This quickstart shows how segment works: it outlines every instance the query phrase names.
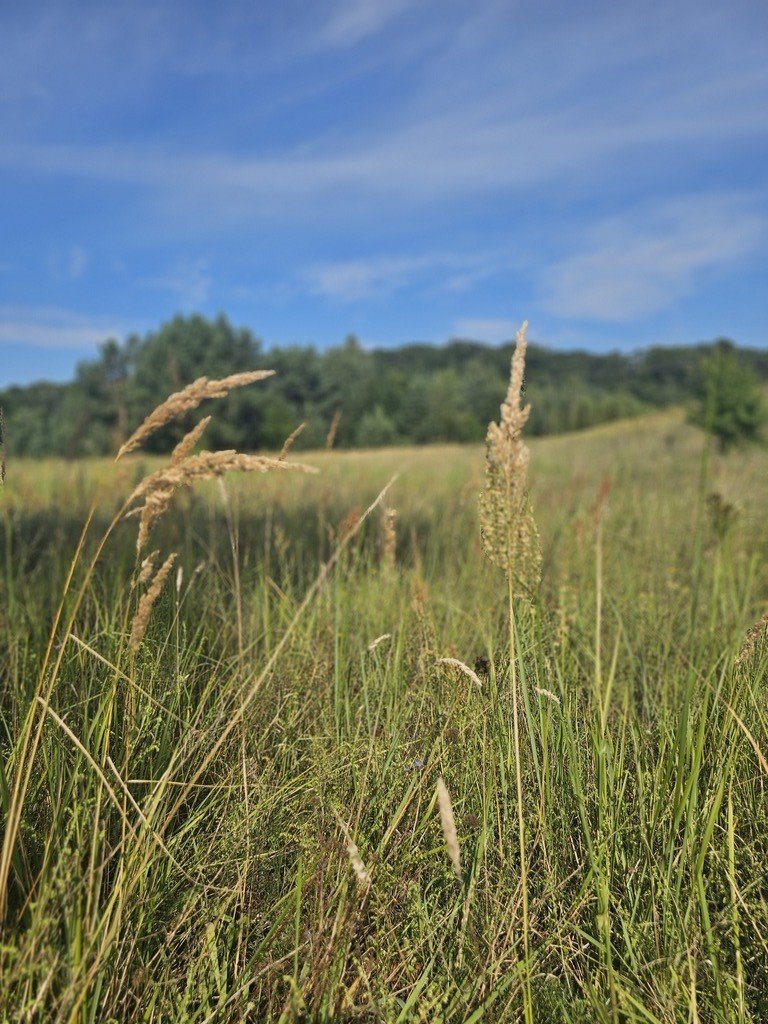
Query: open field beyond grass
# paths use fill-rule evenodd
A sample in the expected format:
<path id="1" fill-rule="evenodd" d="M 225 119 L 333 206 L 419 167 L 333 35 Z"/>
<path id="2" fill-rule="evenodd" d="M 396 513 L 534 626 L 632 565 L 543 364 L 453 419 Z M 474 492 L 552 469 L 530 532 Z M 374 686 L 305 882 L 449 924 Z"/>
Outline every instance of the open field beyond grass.
<path id="1" fill-rule="evenodd" d="M 542 584 L 533 606 L 521 605 L 517 618 L 529 955 L 525 962 L 506 581 L 484 556 L 476 514 L 484 461 L 479 446 L 300 455 L 320 473 L 238 477 L 184 491 L 153 532 L 148 549 L 179 553 L 137 650 L 127 643 L 135 610 L 136 520 L 119 522 L 87 575 L 106 525 L 134 485 L 159 463 L 135 454 L 120 463 L 10 463 L 0 498 L 0 805 L 5 823 L 18 813 L 0 944 L 0 1019 L 4 1022 L 395 1022 L 763 1022 L 768 1020 L 768 650 L 760 641 L 737 663 L 744 637 L 768 601 L 768 453 L 758 450 L 713 457 L 701 484 L 703 434 L 667 413 L 531 444 L 532 499 L 543 552 Z M 455 836 L 436 802 L 441 777 L 452 804 Z M 385 499 L 360 526 L 359 517 L 396 473 Z M 385 527 L 384 507 L 397 509 L 395 549 Z M 73 563 L 89 505 L 96 510 Z"/>

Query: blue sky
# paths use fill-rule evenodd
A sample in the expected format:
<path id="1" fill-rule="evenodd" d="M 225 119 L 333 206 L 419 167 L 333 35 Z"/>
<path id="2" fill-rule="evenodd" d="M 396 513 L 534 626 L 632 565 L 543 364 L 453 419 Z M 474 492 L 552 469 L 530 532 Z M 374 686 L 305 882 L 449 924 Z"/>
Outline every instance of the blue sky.
<path id="1" fill-rule="evenodd" d="M 643 4 L 557 0 L 271 0 L 58 2 L 6 0 L 0 6 L 0 383 L 66 375 L 106 337 L 150 330 L 177 312 L 226 313 L 234 323 L 251 327 L 268 345 L 295 342 L 331 346 L 352 330 L 369 346 L 460 336 L 500 342 L 527 316 L 533 339 L 558 347 L 621 348 L 694 341 L 725 334 L 750 345 L 768 345 L 768 4 L 763 0 L 650 0 Z"/>

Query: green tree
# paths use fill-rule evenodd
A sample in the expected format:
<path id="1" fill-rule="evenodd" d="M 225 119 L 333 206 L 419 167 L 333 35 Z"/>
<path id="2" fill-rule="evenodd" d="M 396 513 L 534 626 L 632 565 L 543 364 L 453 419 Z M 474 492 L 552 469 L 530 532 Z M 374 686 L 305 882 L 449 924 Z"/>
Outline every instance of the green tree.
<path id="1" fill-rule="evenodd" d="M 373 410 L 365 413 L 359 423 L 356 434 L 356 444 L 362 447 L 381 447 L 395 444 L 398 440 L 396 426 L 381 406 L 376 406 Z"/>
<path id="2" fill-rule="evenodd" d="M 698 400 L 691 419 L 710 433 L 717 441 L 722 452 L 737 445 L 759 440 L 766 418 L 765 408 L 759 381 L 751 367 L 739 358 L 732 342 L 726 339 L 719 339 L 714 345 L 711 352 L 702 362 Z"/>

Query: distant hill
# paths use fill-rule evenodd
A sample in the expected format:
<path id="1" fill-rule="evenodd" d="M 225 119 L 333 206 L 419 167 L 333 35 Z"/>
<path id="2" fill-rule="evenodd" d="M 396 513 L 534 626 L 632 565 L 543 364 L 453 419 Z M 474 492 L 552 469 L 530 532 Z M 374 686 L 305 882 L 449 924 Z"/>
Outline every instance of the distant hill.
<path id="1" fill-rule="evenodd" d="M 335 423 L 334 445 L 344 447 L 416 443 L 481 441 L 489 421 L 496 417 L 506 390 L 512 342 L 496 347 L 469 340 L 454 340 L 445 345 L 408 344 L 396 349 L 366 351 L 352 335 L 339 347 L 320 353 L 307 346 L 265 350 L 251 331 L 234 328 L 223 315 L 212 321 L 199 316 L 177 317 L 143 337 L 131 336 L 123 343 L 105 341 L 96 358 L 78 365 L 73 382 L 62 384 L 40 383 L 0 390 L 0 405 L 6 412 L 8 450 L 18 457 L 106 455 L 167 395 L 200 376 L 219 377 L 260 366 L 277 370 L 276 377 L 232 394 L 221 406 L 205 437 L 208 448 L 275 449 L 302 420 L 307 424 L 297 446 L 321 448 Z M 761 380 L 768 380 L 768 350 L 740 349 L 724 338 L 708 343 L 670 348 L 654 347 L 634 353 L 597 355 L 581 351 L 560 352 L 531 344 L 527 364 L 527 396 L 533 407 L 529 432 L 538 436 L 587 427 L 659 408 L 691 402 L 702 393 L 702 361 L 716 345 L 731 347 Z M 191 421 L 153 435 L 152 451 L 166 451 L 190 425 Z"/>

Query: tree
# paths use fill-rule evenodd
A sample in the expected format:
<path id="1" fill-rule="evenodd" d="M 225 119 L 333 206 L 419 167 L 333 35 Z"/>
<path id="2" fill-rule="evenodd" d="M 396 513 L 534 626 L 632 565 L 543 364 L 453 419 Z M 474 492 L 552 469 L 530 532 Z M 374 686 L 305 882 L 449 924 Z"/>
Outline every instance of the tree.
<path id="1" fill-rule="evenodd" d="M 692 420 L 710 433 L 717 441 L 721 451 L 726 451 L 734 446 L 759 440 L 766 418 L 766 414 L 759 381 L 754 372 L 747 364 L 739 359 L 733 343 L 726 339 L 719 339 L 714 345 L 711 352 L 702 362 L 698 401 L 693 411 Z"/>
<path id="2" fill-rule="evenodd" d="M 396 427 L 381 406 L 376 406 L 373 410 L 364 414 L 359 423 L 356 434 L 356 444 L 362 447 L 382 447 L 392 445 L 397 442 L 397 434 Z"/>

